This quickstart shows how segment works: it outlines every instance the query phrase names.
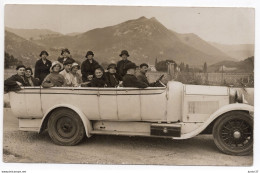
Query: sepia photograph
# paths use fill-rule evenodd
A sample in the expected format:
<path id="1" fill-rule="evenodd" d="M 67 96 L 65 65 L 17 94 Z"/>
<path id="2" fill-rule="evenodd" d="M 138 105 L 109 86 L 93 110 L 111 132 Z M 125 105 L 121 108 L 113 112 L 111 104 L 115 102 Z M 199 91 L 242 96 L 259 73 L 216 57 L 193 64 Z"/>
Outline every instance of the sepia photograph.
<path id="1" fill-rule="evenodd" d="M 252 166 L 254 162 L 254 67 L 255 45 L 255 9 L 242 7 L 191 7 L 139 6 L 36 4 L 5 4 L 4 9 L 4 25 L 3 134 L 2 162 L 7 163 L 48 163 L 71 164 L 125 165 L 209 166 Z"/>

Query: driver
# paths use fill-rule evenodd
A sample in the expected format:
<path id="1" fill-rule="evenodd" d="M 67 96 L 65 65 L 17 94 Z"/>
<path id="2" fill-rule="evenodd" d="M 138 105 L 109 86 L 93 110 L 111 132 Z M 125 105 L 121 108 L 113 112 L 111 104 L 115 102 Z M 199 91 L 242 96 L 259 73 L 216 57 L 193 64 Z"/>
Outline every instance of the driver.
<path id="1" fill-rule="evenodd" d="M 146 74 L 148 70 L 148 64 L 144 63 L 143 62 L 140 66 L 140 70 L 137 74 L 136 76 L 138 80 L 138 81 L 146 83 L 147 85 L 151 87 L 155 87 L 156 82 L 150 83 L 149 82 L 147 78 Z"/>

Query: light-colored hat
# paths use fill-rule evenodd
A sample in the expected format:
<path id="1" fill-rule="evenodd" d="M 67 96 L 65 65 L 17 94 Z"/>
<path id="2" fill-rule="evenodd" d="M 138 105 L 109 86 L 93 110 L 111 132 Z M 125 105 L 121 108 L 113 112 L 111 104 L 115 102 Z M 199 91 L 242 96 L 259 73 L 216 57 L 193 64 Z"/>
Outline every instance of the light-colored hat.
<path id="1" fill-rule="evenodd" d="M 72 68 L 76 66 L 77 66 L 79 70 L 80 68 L 80 67 L 78 63 L 74 62 L 71 67 Z"/>
<path id="2" fill-rule="evenodd" d="M 52 64 L 51 69 L 50 67 L 50 72 L 53 72 L 53 67 L 57 65 L 59 65 L 61 69 L 63 69 L 63 65 L 58 61 L 54 61 Z"/>

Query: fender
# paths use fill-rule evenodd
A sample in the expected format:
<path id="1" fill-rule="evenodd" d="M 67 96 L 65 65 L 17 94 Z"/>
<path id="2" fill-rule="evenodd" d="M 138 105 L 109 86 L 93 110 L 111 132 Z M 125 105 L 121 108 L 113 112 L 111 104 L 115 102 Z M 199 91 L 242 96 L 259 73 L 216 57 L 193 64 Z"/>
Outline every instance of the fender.
<path id="1" fill-rule="evenodd" d="M 88 137 L 92 136 L 91 135 L 90 133 L 92 129 L 92 126 L 90 122 L 82 111 L 78 108 L 72 105 L 66 104 L 59 104 L 57 105 L 56 105 L 52 107 L 46 111 L 41 121 L 40 127 L 38 131 L 38 133 L 40 133 L 43 125 L 43 123 L 46 118 L 51 111 L 57 108 L 59 108 L 63 107 L 68 108 L 76 112 L 80 117 L 84 125 L 85 130 L 87 138 Z"/>
<path id="2" fill-rule="evenodd" d="M 254 107 L 250 105 L 247 104 L 235 103 L 233 104 L 226 105 L 222 107 L 212 114 L 211 115 L 208 120 L 204 122 L 201 126 L 189 133 L 181 135 L 181 137 L 173 137 L 173 139 L 187 139 L 195 136 L 202 132 L 207 126 L 217 118 L 225 113 L 232 111 L 237 111 L 241 110 L 244 111 L 248 111 L 250 116 L 254 117 L 253 116 L 254 111 Z"/>

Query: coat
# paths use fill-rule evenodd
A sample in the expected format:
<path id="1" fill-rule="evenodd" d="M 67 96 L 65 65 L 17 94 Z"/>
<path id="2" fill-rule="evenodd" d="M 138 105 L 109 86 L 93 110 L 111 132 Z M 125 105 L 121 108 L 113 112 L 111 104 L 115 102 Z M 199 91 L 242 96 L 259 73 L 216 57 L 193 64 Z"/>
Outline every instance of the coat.
<path id="1" fill-rule="evenodd" d="M 125 66 L 126 64 L 132 62 L 128 60 L 120 60 L 119 62 L 118 60 L 117 67 L 117 72 L 123 79 L 123 77 L 126 73 Z"/>
<path id="2" fill-rule="evenodd" d="M 52 65 L 51 61 L 47 59 L 46 58 L 46 63 L 44 64 L 42 60 L 43 59 L 39 59 L 38 61 L 37 59 L 35 66 L 35 70 L 34 77 L 39 79 L 40 85 L 44 79 L 50 72 L 50 68 Z"/>
<path id="3" fill-rule="evenodd" d="M 64 85 L 66 81 L 65 82 L 65 78 L 60 74 L 55 72 L 53 72 L 48 75 L 46 77 L 42 83 L 42 87 L 48 88 L 51 87 L 60 87 Z"/>
<path id="4" fill-rule="evenodd" d="M 89 80 L 87 79 L 88 75 L 94 75 L 95 70 L 98 66 L 99 68 L 99 63 L 93 59 L 91 64 L 88 59 L 84 61 L 83 62 L 81 66 L 82 81 L 85 82 L 86 82 Z"/>
<path id="5" fill-rule="evenodd" d="M 72 63 L 76 61 L 72 58 L 70 57 L 68 57 L 64 62 L 64 57 L 58 57 L 58 61 L 63 64 L 67 61 L 70 61 Z"/>
<path id="6" fill-rule="evenodd" d="M 126 87 L 130 87 L 145 88 L 149 86 L 145 83 L 140 81 L 139 82 L 135 75 L 127 74 L 123 77 L 123 86 Z"/>
<path id="7" fill-rule="evenodd" d="M 117 73 L 113 74 L 110 74 L 109 72 L 106 72 L 105 74 L 106 84 L 107 82 L 107 87 L 114 87 L 118 86 L 120 80 L 121 82 L 122 80 L 122 79 Z"/>
<path id="8" fill-rule="evenodd" d="M 19 82 L 23 85 L 21 86 L 30 86 L 28 81 L 24 76 L 24 79 L 20 76 L 18 74 L 14 74 L 16 75 L 13 75 L 9 78 L 4 81 L 4 91 L 6 92 L 20 90 L 20 88 L 18 84 L 15 82 Z"/>
<path id="9" fill-rule="evenodd" d="M 107 85 L 106 80 L 103 76 L 102 78 L 93 78 L 89 84 L 88 86 L 93 87 L 106 87 Z"/>
<path id="10" fill-rule="evenodd" d="M 138 81 L 146 83 L 148 86 L 154 87 L 155 85 L 155 83 L 149 83 L 148 79 L 147 79 L 146 75 L 140 72 L 136 75 L 136 76 L 138 80 Z"/>
<path id="11" fill-rule="evenodd" d="M 30 77 L 30 79 L 28 78 L 27 77 L 28 83 L 30 86 L 40 86 L 40 84 L 41 84 L 39 79 L 32 77 Z M 33 83 L 30 83 L 30 80 L 31 78 L 31 82 Z"/>

